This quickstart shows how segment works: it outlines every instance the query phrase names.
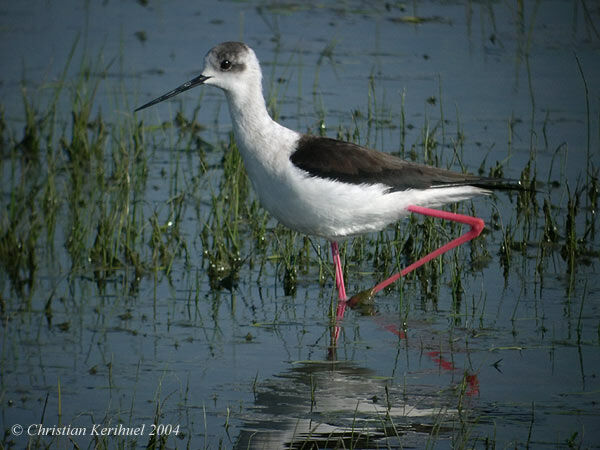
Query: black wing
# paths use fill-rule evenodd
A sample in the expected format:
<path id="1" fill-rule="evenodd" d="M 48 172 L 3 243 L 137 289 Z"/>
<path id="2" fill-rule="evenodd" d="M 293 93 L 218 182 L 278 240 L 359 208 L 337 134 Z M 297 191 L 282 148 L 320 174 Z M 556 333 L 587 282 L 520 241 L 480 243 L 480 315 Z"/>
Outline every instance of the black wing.
<path id="1" fill-rule="evenodd" d="M 514 181 L 497 178 L 489 178 L 455 172 L 448 170 L 406 161 L 391 155 L 359 146 L 351 143 L 323 137 L 304 135 L 300 139 L 296 150 L 291 154 L 290 159 L 293 164 L 313 176 L 330 179 L 352 184 L 383 184 L 390 187 L 390 191 L 401 191 L 411 189 L 423 189 L 439 187 L 462 186 L 472 186 L 488 189 L 522 189 L 519 183 Z"/>

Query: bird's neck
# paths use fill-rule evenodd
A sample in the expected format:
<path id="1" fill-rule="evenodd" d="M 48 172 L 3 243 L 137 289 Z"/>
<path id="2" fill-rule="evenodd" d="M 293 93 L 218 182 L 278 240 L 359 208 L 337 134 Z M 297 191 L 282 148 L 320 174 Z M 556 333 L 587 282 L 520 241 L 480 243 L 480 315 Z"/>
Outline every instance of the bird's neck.
<path id="1" fill-rule="evenodd" d="M 272 120 L 268 113 L 261 88 L 256 86 L 252 89 L 247 89 L 243 91 L 225 91 L 235 132 L 240 132 L 243 134 L 249 132 L 254 133 L 265 127 Z"/>
<path id="2" fill-rule="evenodd" d="M 268 112 L 260 85 L 240 92 L 226 92 L 235 135 L 238 146 L 245 159 L 256 158 L 264 162 L 271 160 L 277 156 L 273 154 L 282 152 L 282 147 L 274 144 L 282 141 L 295 139 L 297 133 L 284 127 L 273 120 Z"/>

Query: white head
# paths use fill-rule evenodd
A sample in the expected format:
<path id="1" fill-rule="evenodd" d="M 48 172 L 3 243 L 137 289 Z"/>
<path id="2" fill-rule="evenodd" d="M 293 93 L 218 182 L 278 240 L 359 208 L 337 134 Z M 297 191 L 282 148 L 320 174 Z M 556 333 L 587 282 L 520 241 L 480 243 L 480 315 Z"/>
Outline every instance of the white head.
<path id="1" fill-rule="evenodd" d="M 211 49 L 205 56 L 205 64 L 202 74 L 135 110 L 138 111 L 168 99 L 178 94 L 201 84 L 213 85 L 222 89 L 228 94 L 237 97 L 246 93 L 259 92 L 262 97 L 262 75 L 259 62 L 253 50 L 245 44 L 240 42 L 224 42 Z"/>
<path id="2" fill-rule="evenodd" d="M 207 54 L 205 58 L 205 66 L 201 75 L 208 77 L 204 83 L 216 86 L 228 92 L 235 92 L 241 89 L 246 90 L 250 87 L 256 87 L 257 84 L 261 86 L 262 75 L 259 62 L 253 50 L 245 44 L 240 42 L 224 42 L 211 49 Z"/>

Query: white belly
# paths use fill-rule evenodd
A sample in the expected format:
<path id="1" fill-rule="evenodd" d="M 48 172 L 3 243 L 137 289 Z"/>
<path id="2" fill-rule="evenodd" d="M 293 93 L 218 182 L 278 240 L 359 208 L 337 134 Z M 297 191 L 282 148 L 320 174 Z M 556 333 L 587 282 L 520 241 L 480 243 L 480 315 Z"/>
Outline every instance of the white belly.
<path id="1" fill-rule="evenodd" d="M 431 206 L 439 206 L 447 203 L 464 200 L 487 191 L 469 186 L 423 190 L 413 190 L 387 193 L 388 187 L 380 184 L 372 185 L 361 185 L 345 183 L 309 176 L 304 172 L 296 168 L 288 161 L 288 169 L 278 174 L 271 174 L 262 170 L 249 170 L 249 175 L 263 207 L 283 224 L 293 230 L 334 240 L 350 236 L 379 230 L 409 214 L 408 205 Z"/>
<path id="2" fill-rule="evenodd" d="M 324 237 L 331 240 L 379 230 L 407 215 L 408 205 L 429 206 L 439 206 L 447 203 L 464 200 L 488 191 L 470 186 L 389 192 L 387 186 L 380 184 L 351 184 L 312 176 L 292 164 L 290 157 L 301 135 L 268 119 L 267 124 L 241 127 L 234 117 L 236 138 L 249 177 L 263 207 L 284 225 L 302 233 Z"/>

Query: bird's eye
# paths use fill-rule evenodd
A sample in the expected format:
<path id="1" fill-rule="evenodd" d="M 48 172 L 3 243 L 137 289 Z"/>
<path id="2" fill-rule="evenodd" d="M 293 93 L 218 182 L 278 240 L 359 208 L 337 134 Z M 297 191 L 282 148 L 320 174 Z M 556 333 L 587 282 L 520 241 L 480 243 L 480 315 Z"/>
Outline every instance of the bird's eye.
<path id="1" fill-rule="evenodd" d="M 220 62 L 220 68 L 225 71 L 229 70 L 232 66 L 232 62 L 226 59 Z"/>

